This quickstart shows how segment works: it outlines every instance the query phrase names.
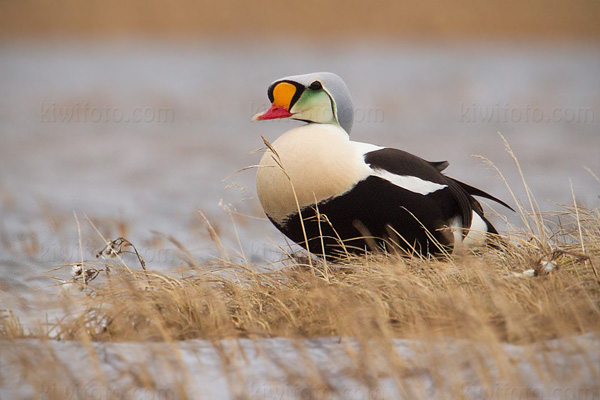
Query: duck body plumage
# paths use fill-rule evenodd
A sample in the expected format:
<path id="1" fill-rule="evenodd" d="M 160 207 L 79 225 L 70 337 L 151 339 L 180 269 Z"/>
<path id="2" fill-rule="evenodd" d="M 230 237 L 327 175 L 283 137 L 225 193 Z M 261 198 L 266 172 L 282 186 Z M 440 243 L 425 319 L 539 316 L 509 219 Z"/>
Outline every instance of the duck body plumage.
<path id="1" fill-rule="evenodd" d="M 459 182 L 442 174 L 447 162 L 432 163 L 404 151 L 351 141 L 344 130 L 334 125 L 312 123 L 292 129 L 271 144 L 274 151 L 267 150 L 261 160 L 257 177 L 257 192 L 266 214 L 279 230 L 292 240 L 304 247 L 308 238 L 308 249 L 315 254 L 333 256 L 348 253 L 364 253 L 375 248 L 389 250 L 398 248 L 408 253 L 437 253 L 453 248 L 456 242 L 485 240 L 483 231 L 463 235 L 462 230 L 468 231 L 474 221 L 488 232 L 497 232 L 484 217 L 480 205 Z"/>
<path id="2" fill-rule="evenodd" d="M 257 175 L 257 194 L 265 213 L 275 226 L 289 238 L 314 254 L 331 257 L 349 253 L 363 253 L 373 250 L 399 251 L 409 254 L 434 254 L 451 252 L 459 246 L 485 243 L 497 231 L 484 215 L 483 208 L 473 196 L 485 197 L 510 208 L 505 203 L 478 189 L 447 176 L 443 172 L 449 162 L 430 162 L 402 150 L 351 141 L 349 135 L 353 122 L 352 101 L 345 83 L 333 73 L 317 73 L 283 78 L 269 86 L 268 95 L 272 105 L 270 109 L 253 117 L 257 119 L 295 118 L 308 123 L 289 130 L 268 146 L 260 162 Z"/>

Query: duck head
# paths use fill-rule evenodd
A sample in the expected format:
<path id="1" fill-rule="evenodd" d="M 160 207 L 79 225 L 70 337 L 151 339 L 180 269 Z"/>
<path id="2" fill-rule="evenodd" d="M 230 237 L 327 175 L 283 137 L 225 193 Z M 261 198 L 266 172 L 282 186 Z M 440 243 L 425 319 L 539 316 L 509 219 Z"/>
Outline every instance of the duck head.
<path id="1" fill-rule="evenodd" d="M 352 99 L 345 83 L 338 75 L 328 72 L 315 73 L 285 77 L 277 80 L 270 85 L 267 93 L 272 104 L 269 109 L 254 116 L 252 120 L 267 120 L 289 118 L 304 121 L 308 123 L 333 124 L 341 127 L 349 134 L 353 125 L 354 113 Z"/>

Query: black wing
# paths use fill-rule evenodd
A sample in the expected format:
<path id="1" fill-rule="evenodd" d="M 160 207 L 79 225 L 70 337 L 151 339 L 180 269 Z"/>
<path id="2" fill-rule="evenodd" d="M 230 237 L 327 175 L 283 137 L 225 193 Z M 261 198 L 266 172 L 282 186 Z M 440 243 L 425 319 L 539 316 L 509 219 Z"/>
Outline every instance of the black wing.
<path id="1" fill-rule="evenodd" d="M 417 177 L 423 180 L 447 186 L 447 188 L 435 192 L 429 196 L 436 199 L 448 219 L 456 216 L 460 216 L 463 227 L 468 228 L 471 224 L 472 218 L 473 202 L 477 203 L 461 185 L 441 173 L 449 164 L 446 162 L 429 162 L 419 157 L 404 151 L 392 148 L 386 148 L 365 154 L 365 161 L 372 169 L 382 169 L 396 175 Z"/>
<path id="2" fill-rule="evenodd" d="M 439 197 L 440 207 L 446 209 L 445 213 L 448 217 L 461 216 L 463 228 L 470 228 L 473 209 L 483 218 L 483 210 L 480 204 L 473 196 L 483 197 L 494 201 L 514 211 L 511 207 L 504 202 L 481 190 L 442 174 L 443 170 L 450 164 L 446 161 L 436 162 L 430 162 L 402 150 L 390 148 L 386 148 L 365 154 L 364 161 L 374 169 L 381 169 L 397 175 L 406 176 L 414 176 L 423 180 L 439 184 L 447 185 L 447 188 L 429 195 Z"/>
<path id="3" fill-rule="evenodd" d="M 446 161 L 438 162 L 429 162 L 421 158 L 401 150 L 392 148 L 384 148 L 379 150 L 373 151 L 365 154 L 364 158 L 366 163 L 375 169 L 382 169 L 397 175 L 414 176 L 427 181 L 442 184 L 447 184 L 445 176 L 440 172 L 450 164 Z"/>

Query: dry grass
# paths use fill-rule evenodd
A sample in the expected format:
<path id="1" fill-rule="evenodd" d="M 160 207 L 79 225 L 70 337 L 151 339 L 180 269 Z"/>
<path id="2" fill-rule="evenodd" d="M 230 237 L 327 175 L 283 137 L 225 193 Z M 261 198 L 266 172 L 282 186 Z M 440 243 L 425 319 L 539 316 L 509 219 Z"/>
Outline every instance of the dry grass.
<path id="1" fill-rule="evenodd" d="M 267 351 L 258 352 L 279 366 L 287 384 L 310 388 L 312 398 L 342 396 L 329 372 L 306 355 L 306 338 L 336 338 L 341 346 L 334 352 L 345 374 L 369 390 L 377 388 L 380 376 L 391 377 L 399 393 L 408 398 L 421 398 L 428 392 L 411 384 L 411 378 L 422 373 L 422 364 L 409 362 L 395 351 L 398 339 L 415 339 L 419 346 L 430 349 L 421 356 L 436 386 L 446 388 L 449 398 L 464 396 L 464 376 L 457 372 L 447 376 L 447 369 L 459 371 L 469 364 L 478 386 L 494 391 L 499 378 L 519 387 L 526 387 L 505 344 L 529 345 L 557 338 L 568 340 L 584 334 L 600 334 L 600 209 L 590 210 L 575 203 L 554 214 L 541 213 L 523 181 L 528 193 L 527 210 L 515 199 L 523 225 L 504 237 L 503 248 L 481 248 L 438 259 L 410 258 L 379 254 L 345 259 L 334 263 L 308 257 L 300 251 L 273 265 L 255 265 L 235 251 L 226 249 L 207 219 L 207 228 L 221 256 L 211 261 L 198 263 L 182 245 L 173 240 L 183 255 L 184 265 L 175 275 L 158 272 L 144 262 L 134 245 L 125 239 L 105 240 L 107 246 L 98 253 L 98 259 L 69 265 L 74 273 L 62 303 L 63 317 L 39 323 L 39 327 L 23 327 L 11 311 L 0 314 L 0 338 L 18 344 L 20 338 L 35 337 L 46 343 L 57 340 L 78 342 L 92 362 L 94 379 L 105 382 L 96 345 L 102 342 L 159 342 L 167 346 L 160 351 L 149 346 L 150 364 L 163 363 L 176 373 L 170 383 L 177 398 L 191 397 L 189 386 L 195 380 L 183 361 L 180 343 L 189 339 L 208 339 L 226 367 L 227 385 L 238 398 L 249 398 L 248 384 L 243 382 L 236 359 L 248 363 L 245 352 L 223 345 L 224 341 L 248 339 L 259 347 L 263 338 L 290 338 L 306 372 L 299 375 L 297 369 Z M 64 381 L 66 385 L 79 385 L 63 359 L 48 346 L 36 351 L 20 346 L 13 356 L 34 383 Z M 160 386 L 142 361 L 130 360 L 123 374 L 131 379 L 134 386 L 154 390 Z M 563 369 L 545 367 L 555 362 L 533 350 L 524 356 L 543 373 L 547 382 L 565 378 Z M 457 355 L 435 344 L 456 338 L 470 344 Z M 592 358 L 584 360 L 585 372 L 600 377 L 597 364 Z M 135 264 L 126 265 L 122 256 L 128 252 L 135 254 Z M 598 387 L 589 387 L 593 396 L 598 393 Z M 574 369 L 573 377 L 584 372 Z M 358 346 L 344 344 L 347 339 Z M 498 373 L 491 373 L 491 363 Z"/>
<path id="2" fill-rule="evenodd" d="M 316 258 L 309 264 L 306 257 L 291 257 L 278 266 L 252 265 L 246 260 L 232 262 L 230 257 L 216 260 L 206 265 L 190 265 L 177 277 L 134 266 L 119 265 L 122 261 L 83 263 L 85 274 L 76 266 L 74 274 L 83 291 L 69 294 L 66 304 L 68 316 L 51 328 L 53 338 L 75 340 L 87 337 L 95 341 L 182 340 L 196 338 L 215 340 L 226 338 L 351 336 L 388 339 L 401 337 L 412 338 L 441 335 L 485 341 L 529 342 L 583 333 L 600 331 L 600 287 L 595 266 L 600 266 L 600 212 L 577 208 L 568 208 L 551 225 L 548 221 L 542 226 L 549 240 L 543 242 L 528 233 L 512 234 L 503 249 L 480 249 L 440 260 L 429 260 L 378 255 L 354 258 L 326 264 Z M 0 332 L 5 337 L 25 336 L 25 330 L 16 328 L 14 318 L 4 318 Z M 111 243 L 118 254 L 131 247 L 127 241 L 119 240 Z M 555 266 L 555 270 L 548 273 L 544 271 L 543 265 Z M 99 254 L 110 255 L 110 245 Z"/>
<path id="3" fill-rule="evenodd" d="M 466 362 L 480 372 L 475 381 L 493 391 L 497 382 L 489 372 L 490 362 L 502 372 L 501 377 L 520 387 L 525 387 L 502 343 L 529 344 L 545 340 L 600 332 L 600 283 L 594 270 L 600 263 L 600 211 L 579 207 L 566 209 L 551 223 L 545 220 L 546 243 L 526 232 L 509 235 L 505 249 L 481 249 L 440 260 L 428 260 L 377 255 L 325 264 L 315 258 L 310 266 L 305 257 L 290 257 L 280 265 L 251 265 L 247 260 L 232 263 L 233 255 L 204 264 L 191 264 L 177 277 L 132 265 L 122 266 L 120 257 L 130 246 L 123 240 L 112 241 L 100 254 L 117 256 L 105 262 L 94 261 L 75 264 L 73 285 L 81 289 L 66 293 L 64 318 L 46 323 L 39 329 L 24 329 L 11 313 L 0 319 L 0 337 L 11 340 L 26 337 L 78 342 L 95 363 L 99 364 L 95 342 L 161 342 L 168 345 L 160 351 L 149 347 L 153 363 L 163 363 L 178 372 L 171 399 L 191 397 L 187 384 L 194 381 L 184 369 L 177 343 L 189 339 L 209 339 L 228 368 L 228 386 L 243 398 L 249 397 L 251 389 L 238 375 L 235 359 L 244 359 L 244 353 L 224 346 L 222 340 L 248 338 L 259 344 L 261 338 L 280 337 L 296 340 L 321 337 L 354 338 L 359 348 L 342 344 L 344 359 L 339 362 L 356 382 L 373 391 L 379 376 L 392 376 L 399 392 L 412 399 L 426 395 L 409 382 L 421 369 L 394 352 L 394 340 L 398 338 L 416 339 L 430 350 L 424 356 L 438 385 L 446 387 L 450 398 L 464 395 L 464 377 L 460 374 L 446 376 L 440 368 L 459 363 L 452 354 L 432 349 L 433 343 L 454 338 L 476 343 L 481 349 L 469 346 Z M 261 355 L 275 361 L 284 373 L 287 387 L 309 387 L 314 398 L 333 396 L 337 389 L 328 371 L 307 357 L 303 360 L 309 373 L 303 375 L 268 352 Z M 35 350 L 36 365 L 31 364 L 31 354 L 20 359 L 34 382 L 65 382 L 68 366 L 55 351 Z M 139 376 L 139 364 L 133 363 L 122 372 L 143 388 L 154 391 L 159 385 L 148 371 Z M 306 351 L 304 342 L 293 342 L 301 355 Z M 555 266 L 551 272 L 544 271 L 543 265 Z M 98 383 L 104 381 L 98 366 Z M 557 377 L 548 374 L 549 382 Z"/>
<path id="4" fill-rule="evenodd" d="M 487 249 L 446 260 L 425 260 L 376 256 L 357 258 L 325 266 L 314 259 L 312 268 L 308 263 L 290 259 L 285 267 L 266 268 L 245 262 L 237 264 L 220 260 L 209 266 L 196 266 L 179 279 L 156 272 L 130 269 L 113 270 L 108 280 L 89 282 L 88 296 L 76 299 L 83 311 L 60 323 L 56 330 L 57 337 L 64 339 L 80 339 L 83 334 L 94 340 L 181 340 L 194 338 L 219 339 L 233 337 L 303 337 L 340 336 L 389 338 L 440 335 L 487 341 L 494 340 L 522 343 L 600 330 L 600 284 L 593 267 L 600 264 L 600 220 L 597 212 L 578 210 L 579 221 L 573 220 L 574 213 L 563 216 L 560 223 L 566 227 L 554 233 L 553 244 L 542 245 L 533 239 L 515 241 L 503 250 Z M 556 262 L 558 270 L 536 278 L 518 275 L 529 269 L 542 273 L 542 260 Z M 579 241 L 579 226 L 582 230 L 583 243 Z"/>

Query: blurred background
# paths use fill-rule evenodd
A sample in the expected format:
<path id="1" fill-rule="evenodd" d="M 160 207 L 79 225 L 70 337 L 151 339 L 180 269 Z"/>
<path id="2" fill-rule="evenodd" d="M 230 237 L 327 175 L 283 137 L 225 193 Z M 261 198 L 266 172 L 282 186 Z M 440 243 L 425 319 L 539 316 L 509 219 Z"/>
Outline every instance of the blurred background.
<path id="1" fill-rule="evenodd" d="M 520 200 L 526 200 L 520 176 L 498 133 L 502 132 L 514 150 L 529 185 L 543 210 L 557 210 L 573 201 L 571 188 L 580 205 L 599 206 L 600 138 L 600 3 L 593 0 L 551 1 L 323 1 L 247 2 L 164 1 L 4 0 L 0 2 L 0 236 L 2 244 L 0 283 L 4 288 L 26 285 L 48 286 L 42 272 L 58 264 L 81 258 L 75 212 L 81 225 L 84 258 L 90 258 L 104 243 L 87 220 L 87 216 L 107 239 L 123 235 L 138 246 L 152 268 L 182 264 L 177 252 L 156 252 L 175 248 L 168 236 L 176 239 L 196 256 L 209 258 L 214 252 L 203 214 L 227 243 L 254 260 L 279 259 L 283 238 L 265 218 L 254 193 L 255 170 L 236 171 L 259 162 L 262 133 L 271 141 L 298 122 L 251 123 L 251 115 L 267 107 L 266 87 L 277 77 L 319 71 L 334 71 L 345 80 L 353 94 L 357 119 L 352 134 L 354 140 L 401 148 L 427 159 L 451 161 L 447 174 L 481 188 L 515 205 L 499 175 L 474 154 L 487 158 L 499 168 Z M 491 205 L 518 226 L 518 216 Z M 492 217 L 501 231 L 508 228 L 500 217 Z"/>

